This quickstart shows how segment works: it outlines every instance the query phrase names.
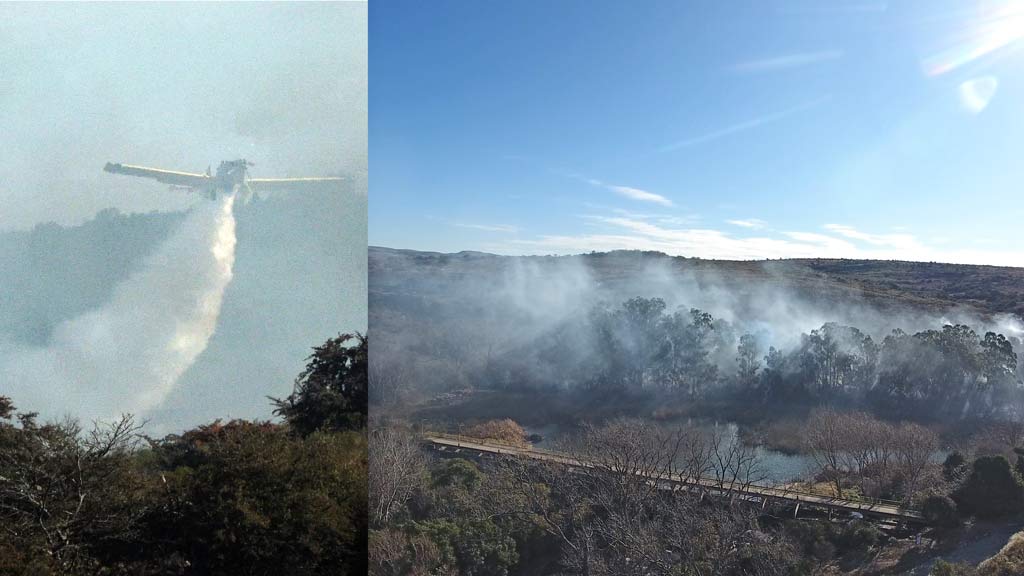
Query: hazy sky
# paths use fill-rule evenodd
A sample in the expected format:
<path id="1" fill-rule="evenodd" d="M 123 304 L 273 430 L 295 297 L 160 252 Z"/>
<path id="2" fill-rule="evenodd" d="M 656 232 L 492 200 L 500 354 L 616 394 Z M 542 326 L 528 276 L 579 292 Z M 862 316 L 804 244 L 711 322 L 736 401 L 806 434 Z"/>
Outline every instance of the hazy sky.
<path id="1" fill-rule="evenodd" d="M 443 251 L 474 249 L 508 253 L 571 253 L 618 248 L 638 248 L 715 258 L 842 256 L 1024 265 L 1023 205 L 1024 101 L 1024 1 L 891 1 L 839 0 L 606 2 L 533 0 L 520 2 L 371 3 L 372 153 L 371 244 Z"/>
<path id="2" fill-rule="evenodd" d="M 98 211 L 113 207 L 125 212 L 193 210 L 112 290 L 107 301 L 75 317 L 60 317 L 45 342 L 23 342 L 0 321 L 0 394 L 10 394 L 18 406 L 54 418 L 66 412 L 87 420 L 133 410 L 150 421 L 149 431 L 168 431 L 221 417 L 269 418 L 272 409 L 265 396 L 287 396 L 312 347 L 341 332 L 366 331 L 367 38 L 367 3 L 183 3 L 0 4 L 0 232 L 25 229 L 50 220 L 69 226 L 92 219 Z M 239 156 L 254 162 L 256 177 L 338 175 L 349 178 L 339 191 L 279 193 L 236 209 L 156 182 L 105 173 L 102 166 L 111 161 L 198 172 Z M 74 253 L 74 231 L 49 226 L 31 236 L 10 232 L 2 238 L 44 238 L 54 249 Z M 114 252 L 86 283 L 104 285 L 122 261 Z M 57 307 L 42 294 L 28 293 L 26 300 L 47 319 Z M 8 259 L 14 270 L 29 270 L 42 264 L 16 252 Z M 109 216 L 88 234 L 120 234 Z M 155 218 L 151 229 L 136 221 L 137 232 L 148 237 L 160 230 Z M 79 285 L 61 286 L 73 306 Z"/>
<path id="3" fill-rule="evenodd" d="M 171 192 L 163 185 L 103 173 L 107 160 L 200 172 L 224 159 L 244 157 L 256 163 L 254 176 L 306 175 L 365 172 L 367 128 L 366 3 L 352 2 L 326 4 L 261 3 L 101 4 L 0 3 L 0 189 L 0 229 L 25 228 L 42 221 L 78 222 L 111 205 L 127 212 L 180 208 L 195 200 L 184 194 Z"/>

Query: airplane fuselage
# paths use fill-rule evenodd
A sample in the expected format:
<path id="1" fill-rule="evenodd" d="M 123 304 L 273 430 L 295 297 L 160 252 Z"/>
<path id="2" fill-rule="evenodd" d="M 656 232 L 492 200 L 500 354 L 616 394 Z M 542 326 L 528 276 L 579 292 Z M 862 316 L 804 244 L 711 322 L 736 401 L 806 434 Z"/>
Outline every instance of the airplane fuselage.
<path id="1" fill-rule="evenodd" d="M 235 192 L 244 185 L 247 173 L 247 167 L 251 164 L 243 159 L 232 161 L 225 161 L 221 162 L 217 169 L 216 174 L 213 178 L 213 182 L 215 190 L 225 193 L 230 193 Z"/>

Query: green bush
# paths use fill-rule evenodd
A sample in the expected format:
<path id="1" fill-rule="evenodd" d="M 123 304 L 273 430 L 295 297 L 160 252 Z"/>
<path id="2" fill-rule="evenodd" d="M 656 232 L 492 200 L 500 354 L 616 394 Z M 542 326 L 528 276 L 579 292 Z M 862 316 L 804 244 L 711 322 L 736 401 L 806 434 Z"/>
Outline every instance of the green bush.
<path id="1" fill-rule="evenodd" d="M 967 463 L 965 457 L 959 452 L 951 452 L 946 458 L 943 463 L 942 468 L 943 477 L 948 481 L 954 481 L 958 479 L 963 471 Z"/>
<path id="2" fill-rule="evenodd" d="M 931 569 L 930 576 L 974 576 L 977 572 L 970 566 L 963 563 L 954 563 L 948 562 L 940 558 L 936 560 Z"/>
<path id="3" fill-rule="evenodd" d="M 462 576 L 507 576 L 510 569 L 518 559 L 515 540 L 506 532 L 491 521 L 484 519 L 457 518 L 450 520 L 435 519 L 412 524 L 412 534 L 423 534 L 428 536 L 441 552 L 444 559 L 443 563 L 458 568 L 458 573 Z"/>
<path id="4" fill-rule="evenodd" d="M 956 504 L 950 497 L 942 495 L 934 495 L 927 498 L 922 504 L 921 511 L 927 521 L 935 526 L 942 527 L 952 527 L 958 525 L 958 512 Z"/>
<path id="5" fill-rule="evenodd" d="M 180 555 L 197 574 L 357 574 L 366 572 L 366 515 L 367 449 L 365 436 L 354 432 L 316 433 L 304 438 L 289 434 L 287 427 L 265 423 L 234 422 L 203 427 L 156 448 L 164 458 L 167 497 L 146 521 L 149 531 L 144 539 L 161 543 L 161 556 Z"/>
<path id="6" fill-rule="evenodd" d="M 431 472 L 431 484 L 433 488 L 452 487 L 460 487 L 471 492 L 482 481 L 482 474 L 476 464 L 461 458 L 457 458 L 446 461 Z"/>
<path id="7" fill-rule="evenodd" d="M 861 521 L 853 521 L 842 524 L 823 521 L 798 521 L 786 523 L 786 531 L 790 540 L 802 547 L 802 555 L 822 561 L 828 561 L 838 556 L 863 553 L 879 542 L 882 533 L 872 523 Z"/>
<path id="8" fill-rule="evenodd" d="M 1005 456 L 984 456 L 975 460 L 970 474 L 961 488 L 953 496 L 963 514 L 975 515 L 982 518 L 993 518 L 1013 514 L 1021 510 L 1022 498 L 1024 498 L 1024 487 Z"/>
<path id="9" fill-rule="evenodd" d="M 876 544 L 881 537 L 881 532 L 875 525 L 865 521 L 853 521 L 844 525 L 840 532 L 833 539 L 840 554 L 864 552 Z"/>

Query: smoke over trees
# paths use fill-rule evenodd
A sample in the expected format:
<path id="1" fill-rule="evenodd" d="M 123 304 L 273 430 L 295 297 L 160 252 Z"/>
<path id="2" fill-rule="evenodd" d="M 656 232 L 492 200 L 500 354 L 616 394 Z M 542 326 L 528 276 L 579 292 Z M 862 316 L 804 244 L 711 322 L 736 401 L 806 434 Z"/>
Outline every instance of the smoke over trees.
<path id="1" fill-rule="evenodd" d="M 696 308 L 670 311 L 660 298 L 633 298 L 615 307 L 595 307 L 586 314 L 571 319 L 532 343 L 473 363 L 464 359 L 456 368 L 464 381 L 486 387 L 516 386 L 573 388 L 594 391 L 649 391 L 688 400 L 733 394 L 764 401 L 849 402 L 887 411 L 980 416 L 1009 411 L 1021 401 L 1018 361 L 1013 340 L 991 331 L 981 336 L 968 326 L 960 324 L 910 333 L 895 329 L 878 342 L 856 327 L 829 322 L 800 336 L 796 345 L 786 349 L 771 347 L 762 355 L 763 344 L 757 334 L 741 333 L 730 323 Z M 547 378 L 558 373 L 557 381 Z"/>
<path id="2" fill-rule="evenodd" d="M 837 295 L 835 285 L 817 277 L 804 281 L 790 269 L 783 277 L 767 274 L 757 282 L 731 282 L 714 273 L 714 265 L 641 253 L 616 253 L 564 258 L 505 258 L 473 253 L 442 255 L 379 250 L 371 252 L 371 319 L 377 335 L 373 359 L 386 383 L 372 400 L 384 404 L 466 388 L 573 391 L 599 398 L 601 393 L 659 395 L 683 402 L 736 399 L 748 402 L 807 404 L 838 403 L 893 416 L 1013 416 L 1021 405 L 1021 324 L 1012 316 L 984 316 L 957 309 L 921 309 L 918 297 L 867 302 L 854 290 Z"/>

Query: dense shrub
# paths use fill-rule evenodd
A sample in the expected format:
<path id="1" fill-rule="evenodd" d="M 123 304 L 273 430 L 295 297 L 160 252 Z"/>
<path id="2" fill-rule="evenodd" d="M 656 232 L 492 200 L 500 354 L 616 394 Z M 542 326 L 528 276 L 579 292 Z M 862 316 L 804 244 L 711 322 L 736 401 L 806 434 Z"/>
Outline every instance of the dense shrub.
<path id="1" fill-rule="evenodd" d="M 305 438 L 290 435 L 284 426 L 236 421 L 224 426 L 216 424 L 158 446 L 167 482 L 167 497 L 148 519 L 146 538 L 159 543 L 164 554 L 186 558 L 192 569 L 204 574 L 365 574 L 366 502 L 366 437 L 357 433 L 317 433 Z"/>
<path id="2" fill-rule="evenodd" d="M 0 395 L 0 576 L 225 576 L 234 574 L 288 576 L 366 574 L 367 563 L 367 437 L 361 423 L 365 421 L 365 339 L 348 349 L 342 337 L 320 347 L 299 379 L 309 390 L 330 391 L 331 402 L 313 407 L 306 396 L 290 398 L 283 413 L 288 423 L 219 421 L 159 440 L 146 439 L 130 417 L 84 430 L 73 418 L 39 425 L 33 414 L 17 414 L 12 401 Z"/>
<path id="3" fill-rule="evenodd" d="M 967 462 L 965 457 L 959 452 L 954 451 L 949 454 L 944 461 L 942 467 L 943 478 L 948 481 L 956 481 L 964 474 L 967 468 Z"/>
<path id="4" fill-rule="evenodd" d="M 950 497 L 943 495 L 933 495 L 924 500 L 922 504 L 921 511 L 927 521 L 933 525 L 939 527 L 952 527 L 958 524 L 958 513 L 956 504 Z"/>
<path id="5" fill-rule="evenodd" d="M 866 551 L 877 544 L 882 535 L 880 531 L 874 524 L 864 521 L 854 521 L 845 523 L 834 539 L 838 550 L 840 554 L 853 553 L 860 553 Z"/>
<path id="6" fill-rule="evenodd" d="M 366 427 L 368 412 L 368 341 L 366 336 L 357 333 L 340 335 L 315 348 L 313 354 L 309 356 L 306 368 L 295 380 L 293 393 L 284 399 L 271 399 L 276 406 L 275 414 L 282 416 L 291 427 L 300 434 L 307 435 L 317 431 L 333 431 L 360 430 Z"/>
<path id="7" fill-rule="evenodd" d="M 962 513 L 968 515 L 976 515 L 983 518 L 993 518 L 1012 514 L 1020 511 L 1024 492 L 1021 482 L 1005 457 L 1001 456 L 983 456 L 974 461 L 970 474 L 962 486 L 955 492 L 954 497 Z"/>
<path id="8" fill-rule="evenodd" d="M 792 541 L 800 545 L 804 556 L 823 561 L 828 561 L 838 556 L 863 553 L 879 542 L 882 533 L 875 526 L 867 522 L 854 521 L 841 524 L 819 521 L 792 521 L 786 524 L 786 531 Z"/>

